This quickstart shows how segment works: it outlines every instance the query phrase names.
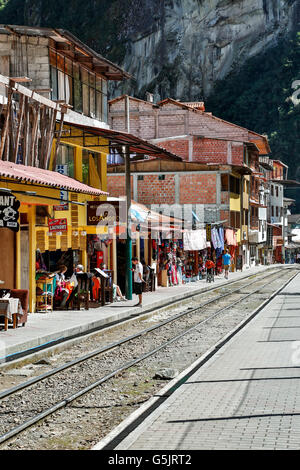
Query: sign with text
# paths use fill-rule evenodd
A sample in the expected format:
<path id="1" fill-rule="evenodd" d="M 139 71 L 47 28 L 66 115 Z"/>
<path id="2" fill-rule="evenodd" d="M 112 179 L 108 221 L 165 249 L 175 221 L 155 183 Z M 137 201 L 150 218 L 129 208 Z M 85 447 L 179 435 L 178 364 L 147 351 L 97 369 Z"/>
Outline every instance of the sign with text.
<path id="1" fill-rule="evenodd" d="M 61 219 L 49 219 L 48 222 L 49 232 L 66 232 L 67 230 L 67 219 L 65 218 Z"/>
<path id="2" fill-rule="evenodd" d="M 18 233 L 19 229 L 19 222 L 18 224 L 19 213 L 20 201 L 18 201 L 14 195 L 4 192 L 0 192 L 0 228 L 7 228 Z"/>
<path id="3" fill-rule="evenodd" d="M 97 226 L 112 227 L 121 222 L 126 222 L 126 202 L 121 201 L 106 202 L 108 201 L 89 201 L 87 204 L 87 226 Z"/>
<path id="4" fill-rule="evenodd" d="M 69 207 L 69 206 L 68 202 L 66 202 L 68 199 L 68 191 L 61 189 L 60 194 L 60 198 L 61 200 L 60 205 L 58 205 L 54 206 L 54 210 L 57 211 L 68 211 Z M 67 176 L 69 175 L 68 165 L 66 164 L 64 165 L 57 165 L 56 167 L 56 171 L 61 174 Z"/>

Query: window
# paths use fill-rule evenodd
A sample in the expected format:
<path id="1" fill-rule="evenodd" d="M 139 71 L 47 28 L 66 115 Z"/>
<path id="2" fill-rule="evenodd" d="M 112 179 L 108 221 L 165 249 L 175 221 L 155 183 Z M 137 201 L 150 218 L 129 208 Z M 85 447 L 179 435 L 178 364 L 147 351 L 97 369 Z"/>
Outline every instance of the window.
<path id="1" fill-rule="evenodd" d="M 138 175 L 137 179 L 140 181 L 144 180 L 144 176 L 142 175 Z"/>
<path id="2" fill-rule="evenodd" d="M 277 198 L 279 194 L 278 190 L 278 186 L 276 186 L 276 196 Z"/>
<path id="3" fill-rule="evenodd" d="M 58 149 L 57 159 L 56 164 L 56 171 L 67 176 L 74 178 L 75 173 L 74 170 L 74 148 L 66 145 L 60 145 Z"/>
<path id="4" fill-rule="evenodd" d="M 165 180 L 165 175 L 159 175 L 158 178 L 158 180 Z"/>
<path id="5" fill-rule="evenodd" d="M 228 191 L 229 187 L 229 179 L 227 174 L 222 174 L 221 177 L 221 191 Z"/>
<path id="6" fill-rule="evenodd" d="M 81 113 L 104 122 L 108 122 L 107 89 L 107 81 L 94 73 L 89 71 L 82 66 L 66 57 L 63 56 L 50 49 L 50 69 L 52 96 L 52 100 L 63 100 L 73 106 L 74 110 Z"/>
<path id="7" fill-rule="evenodd" d="M 231 175 L 230 176 L 230 191 L 231 193 L 240 194 L 240 180 L 237 178 Z"/>
<path id="8" fill-rule="evenodd" d="M 82 157 L 82 179 L 83 183 L 91 186 L 101 188 L 101 164 L 100 157 L 99 153 L 91 152 L 83 148 Z"/>

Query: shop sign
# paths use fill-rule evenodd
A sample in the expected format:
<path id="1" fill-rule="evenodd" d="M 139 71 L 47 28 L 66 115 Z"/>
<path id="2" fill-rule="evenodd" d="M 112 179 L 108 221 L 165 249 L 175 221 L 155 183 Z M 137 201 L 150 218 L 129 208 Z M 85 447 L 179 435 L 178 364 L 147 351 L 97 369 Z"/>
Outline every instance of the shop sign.
<path id="1" fill-rule="evenodd" d="M 0 228 L 7 228 L 18 233 L 19 229 L 19 222 L 18 224 L 19 213 L 20 201 L 18 201 L 14 195 L 3 192 L 0 192 Z"/>
<path id="2" fill-rule="evenodd" d="M 66 232 L 67 230 L 67 219 L 65 218 L 61 219 L 49 219 L 48 222 L 49 232 Z"/>
<path id="3" fill-rule="evenodd" d="M 103 201 L 89 201 L 87 204 L 87 226 L 113 226 L 120 222 L 120 201 L 112 201 L 107 202 Z M 123 220 L 126 221 L 126 210 L 124 214 Z M 127 206 L 125 202 L 122 206 Z"/>
<path id="4" fill-rule="evenodd" d="M 60 192 L 60 198 L 61 200 L 60 205 L 57 205 L 53 207 L 54 211 L 67 211 L 69 208 L 69 204 L 64 201 L 68 200 L 68 191 L 61 189 Z M 68 176 L 68 165 L 57 165 L 56 167 L 56 171 L 61 174 L 67 176 Z"/>
<path id="5" fill-rule="evenodd" d="M 54 206 L 53 207 L 54 211 L 68 211 L 69 207 L 68 203 L 61 203 L 60 205 Z"/>
<path id="6" fill-rule="evenodd" d="M 283 239 L 279 238 L 278 237 L 276 244 L 277 246 L 281 246 L 285 244 L 284 243 Z"/>
<path id="7" fill-rule="evenodd" d="M 206 241 L 209 242 L 211 241 L 211 224 L 206 224 Z"/>

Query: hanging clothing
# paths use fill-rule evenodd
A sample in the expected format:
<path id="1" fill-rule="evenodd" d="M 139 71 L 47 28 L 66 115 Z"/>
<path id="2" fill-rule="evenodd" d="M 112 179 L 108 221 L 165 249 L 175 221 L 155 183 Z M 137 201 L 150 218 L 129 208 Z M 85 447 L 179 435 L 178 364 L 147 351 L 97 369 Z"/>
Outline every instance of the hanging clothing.
<path id="1" fill-rule="evenodd" d="M 220 247 L 223 252 L 224 250 L 224 231 L 223 227 L 219 227 L 218 231 L 220 243 L 221 246 Z"/>

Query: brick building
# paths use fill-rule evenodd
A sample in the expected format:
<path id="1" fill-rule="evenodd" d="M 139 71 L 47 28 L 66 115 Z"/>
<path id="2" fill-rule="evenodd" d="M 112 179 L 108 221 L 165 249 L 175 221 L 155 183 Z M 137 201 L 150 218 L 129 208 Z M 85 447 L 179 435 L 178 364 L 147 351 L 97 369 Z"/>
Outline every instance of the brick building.
<path id="1" fill-rule="evenodd" d="M 254 264 L 263 252 L 259 252 L 267 240 L 267 231 L 266 196 L 263 191 L 267 188 L 267 174 L 272 168 L 266 164 L 262 167 L 261 160 L 266 159 L 271 151 L 266 137 L 216 117 L 205 111 L 204 102 L 184 103 L 170 99 L 155 103 L 131 97 L 121 96 L 109 102 L 109 122 L 112 128 L 122 131 L 128 130 L 137 136 L 142 137 L 182 157 L 183 163 L 168 162 L 165 166 L 152 161 L 132 162 L 132 194 L 134 199 L 146 205 L 155 204 L 162 209 L 164 205 L 175 204 L 179 206 L 178 211 L 184 210 L 184 215 L 194 221 L 193 216 L 201 224 L 223 222 L 225 227 L 233 229 L 236 233 L 239 246 L 238 252 L 243 258 L 243 263 Z M 120 184 L 124 184 L 124 170 L 122 166 L 110 166 L 108 177 L 108 191 L 112 194 L 120 191 Z"/>

